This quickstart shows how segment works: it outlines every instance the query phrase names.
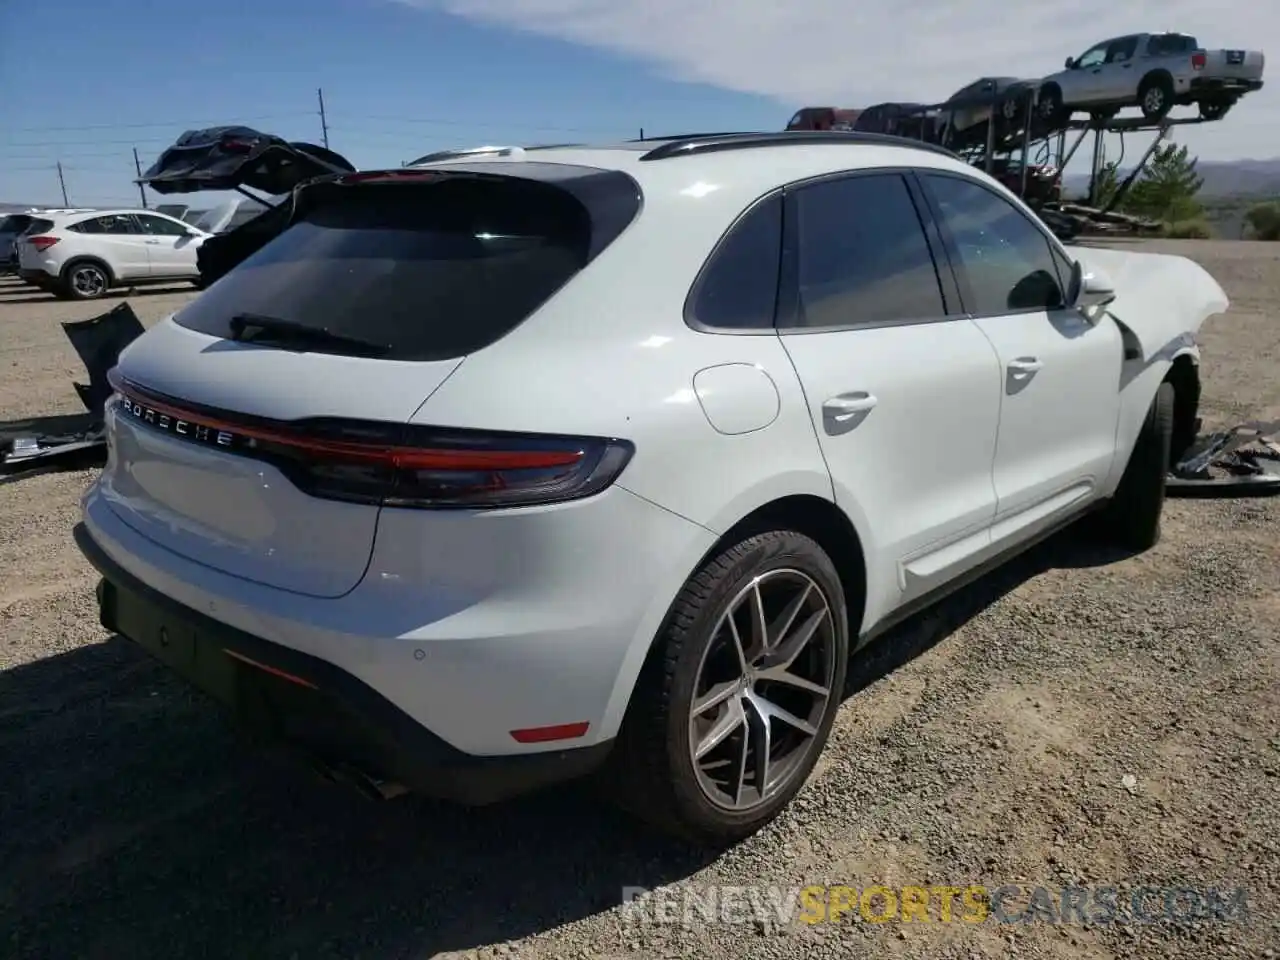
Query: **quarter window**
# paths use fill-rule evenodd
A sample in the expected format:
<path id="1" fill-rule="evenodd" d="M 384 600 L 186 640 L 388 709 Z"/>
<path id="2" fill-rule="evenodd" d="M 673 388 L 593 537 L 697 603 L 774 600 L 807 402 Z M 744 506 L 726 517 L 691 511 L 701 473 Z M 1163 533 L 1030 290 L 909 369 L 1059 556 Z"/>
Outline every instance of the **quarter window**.
<path id="1" fill-rule="evenodd" d="M 941 213 L 941 219 L 953 239 L 969 289 L 968 312 L 978 316 L 990 316 L 1022 311 L 1058 309 L 1065 305 L 1063 286 L 1048 238 L 1025 215 L 1006 199 L 973 181 L 957 177 L 926 174 L 924 178 L 931 188 Z"/>
<path id="2" fill-rule="evenodd" d="M 705 326 L 730 329 L 766 329 L 774 326 L 778 284 L 782 231 L 782 194 L 776 194 L 754 205 L 731 229 L 715 250 L 697 285 L 692 317 Z"/>
<path id="3" fill-rule="evenodd" d="M 794 323 L 798 327 L 827 328 L 939 319 L 947 316 L 942 290 L 922 224 L 904 178 L 897 174 L 857 175 L 802 187 L 791 199 L 797 251 L 797 300 Z"/>

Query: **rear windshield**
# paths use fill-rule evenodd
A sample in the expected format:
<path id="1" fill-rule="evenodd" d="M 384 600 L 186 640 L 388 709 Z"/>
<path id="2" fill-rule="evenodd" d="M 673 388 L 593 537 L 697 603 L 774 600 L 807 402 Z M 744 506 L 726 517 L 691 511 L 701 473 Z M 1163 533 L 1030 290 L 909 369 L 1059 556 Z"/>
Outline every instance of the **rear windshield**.
<path id="1" fill-rule="evenodd" d="M 424 185 L 320 186 L 313 195 L 323 200 L 174 316 L 179 325 L 211 335 L 230 338 L 230 318 L 241 313 L 259 314 L 389 346 L 385 359 L 433 360 L 458 358 L 492 344 L 518 325 L 586 265 L 591 245 L 591 220 L 585 207 L 566 190 L 526 180 L 451 178 Z"/>
<path id="2" fill-rule="evenodd" d="M 25 228 L 20 235 L 35 235 L 51 229 L 55 224 L 52 220 L 40 218 L 32 218 L 31 222 Z"/>
<path id="3" fill-rule="evenodd" d="M 26 228 L 33 218 L 28 215 L 10 215 L 0 221 L 0 233 L 11 235 L 15 235 L 19 234 Z"/>
<path id="4" fill-rule="evenodd" d="M 1199 48 L 1196 38 L 1188 35 L 1174 34 L 1152 36 L 1148 43 L 1148 54 L 1154 56 L 1166 56 L 1194 52 Z"/>

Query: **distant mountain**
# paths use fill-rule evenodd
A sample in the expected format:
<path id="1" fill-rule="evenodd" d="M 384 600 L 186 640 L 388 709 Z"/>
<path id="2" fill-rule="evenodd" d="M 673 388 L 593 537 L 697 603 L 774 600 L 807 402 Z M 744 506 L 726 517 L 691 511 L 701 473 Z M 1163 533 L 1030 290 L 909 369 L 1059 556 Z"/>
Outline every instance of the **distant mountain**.
<path id="1" fill-rule="evenodd" d="M 1220 162 L 1201 161 L 1196 169 L 1205 181 L 1200 194 L 1203 199 L 1238 197 L 1280 196 L 1280 157 L 1266 160 L 1247 159 L 1238 161 Z M 1083 194 L 1088 190 L 1089 178 L 1088 174 L 1071 174 L 1064 179 L 1064 186 L 1069 194 Z M 1133 169 L 1121 168 L 1121 179 Z"/>

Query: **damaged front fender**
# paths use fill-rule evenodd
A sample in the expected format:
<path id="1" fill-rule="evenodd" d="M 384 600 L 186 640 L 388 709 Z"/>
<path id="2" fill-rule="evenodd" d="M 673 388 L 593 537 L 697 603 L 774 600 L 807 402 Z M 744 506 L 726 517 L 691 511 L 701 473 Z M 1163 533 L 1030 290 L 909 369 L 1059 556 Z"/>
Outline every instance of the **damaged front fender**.
<path id="1" fill-rule="evenodd" d="M 1229 301 L 1221 285 L 1199 264 L 1188 258 L 1176 255 L 1092 247 L 1067 249 L 1086 269 L 1096 267 L 1106 274 L 1114 286 L 1116 297 L 1107 307 L 1107 312 L 1123 331 L 1128 359 L 1143 361 L 1143 367 L 1162 361 L 1170 362 L 1182 354 L 1194 351 L 1197 335 L 1206 320 L 1227 310 Z"/>

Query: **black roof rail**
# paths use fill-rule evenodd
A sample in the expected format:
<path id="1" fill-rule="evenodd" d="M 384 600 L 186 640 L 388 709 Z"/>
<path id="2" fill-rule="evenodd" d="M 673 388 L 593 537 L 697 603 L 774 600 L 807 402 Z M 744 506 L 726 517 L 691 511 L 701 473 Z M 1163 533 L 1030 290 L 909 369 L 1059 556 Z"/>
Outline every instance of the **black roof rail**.
<path id="1" fill-rule="evenodd" d="M 680 140 L 684 141 L 726 137 L 758 136 L 763 134 L 753 131 L 716 131 L 714 132 L 684 133 L 633 138 L 625 142 L 638 143 Z"/>
<path id="2" fill-rule="evenodd" d="M 956 153 L 941 146 L 909 138 L 876 133 L 847 131 L 781 131 L 783 132 L 738 133 L 695 135 L 669 140 L 644 154 L 640 159 L 644 161 L 668 159 L 673 157 L 759 147 L 825 143 L 829 144 L 895 146 L 926 151 L 956 159 Z"/>

